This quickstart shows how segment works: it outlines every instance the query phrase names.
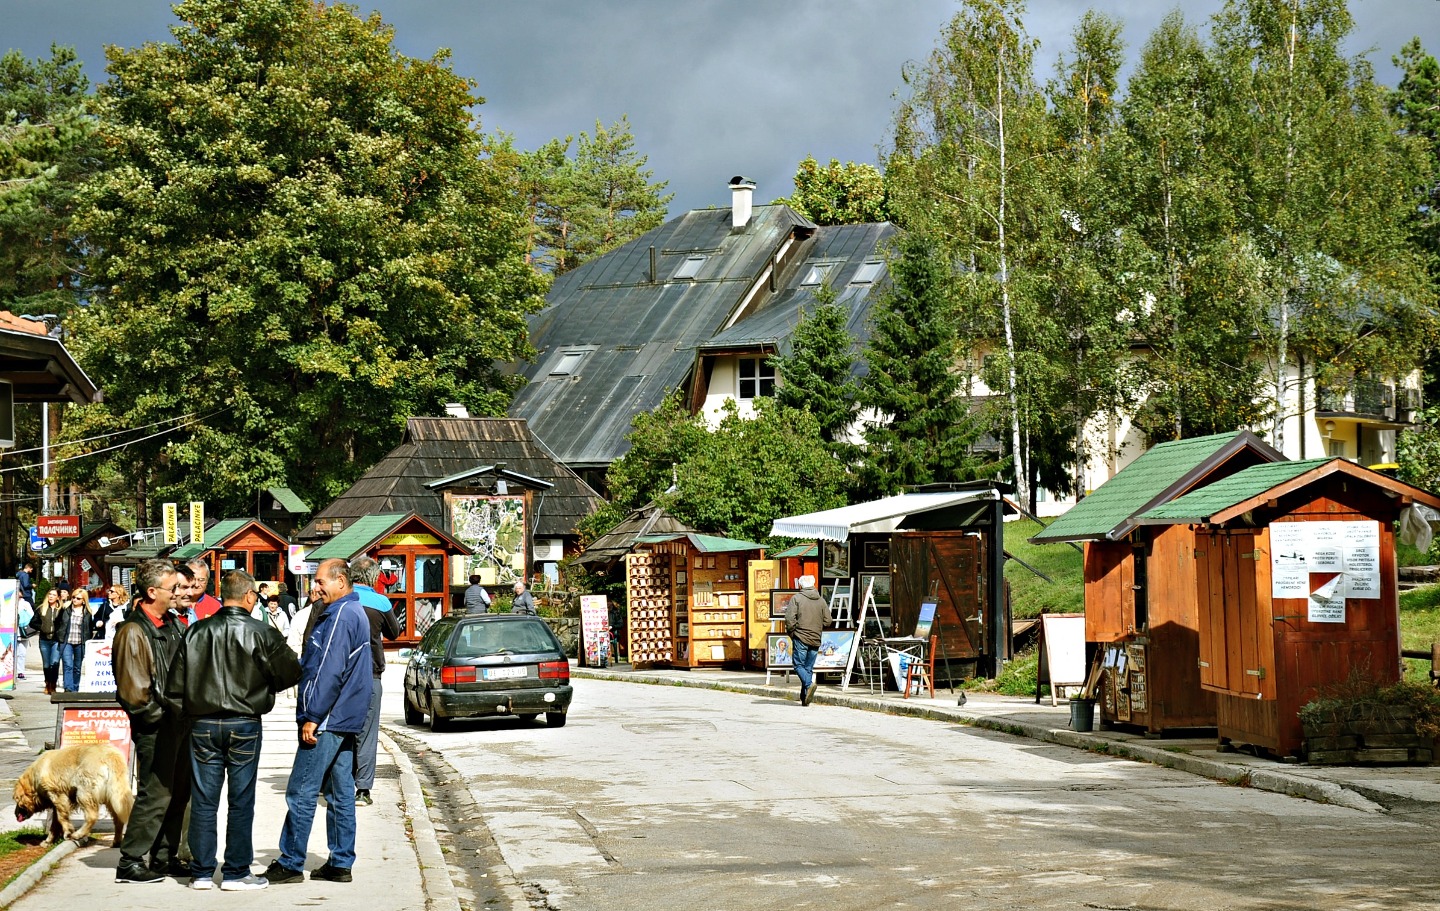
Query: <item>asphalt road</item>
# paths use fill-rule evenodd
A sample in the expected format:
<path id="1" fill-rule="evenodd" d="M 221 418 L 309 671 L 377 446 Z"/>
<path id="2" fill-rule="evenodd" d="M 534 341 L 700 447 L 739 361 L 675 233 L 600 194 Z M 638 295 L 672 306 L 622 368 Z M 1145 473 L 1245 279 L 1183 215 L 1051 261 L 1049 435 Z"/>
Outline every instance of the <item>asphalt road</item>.
<path id="1" fill-rule="evenodd" d="M 1434 909 L 1440 892 L 1440 829 L 1426 817 L 1368 813 L 1219 783 L 1161 768 L 964 726 L 711 690 L 580 680 L 570 722 L 563 730 L 501 718 L 462 723 L 443 735 L 412 727 L 460 773 L 511 872 L 540 907 L 577 911 L 806 908 L 1119 909 L 1146 911 Z"/>

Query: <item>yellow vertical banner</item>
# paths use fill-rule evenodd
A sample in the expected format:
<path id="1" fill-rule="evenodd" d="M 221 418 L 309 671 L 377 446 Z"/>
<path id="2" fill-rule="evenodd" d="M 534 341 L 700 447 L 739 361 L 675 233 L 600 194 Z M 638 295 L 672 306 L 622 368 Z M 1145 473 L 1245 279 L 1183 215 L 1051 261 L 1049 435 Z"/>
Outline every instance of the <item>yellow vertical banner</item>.
<path id="1" fill-rule="evenodd" d="M 190 537 L 191 543 L 203 545 L 205 541 L 204 505 L 203 501 L 190 501 Z"/>
<path id="2" fill-rule="evenodd" d="M 178 503 L 164 503 L 162 507 L 164 543 L 169 544 L 179 544 L 178 520 Z"/>

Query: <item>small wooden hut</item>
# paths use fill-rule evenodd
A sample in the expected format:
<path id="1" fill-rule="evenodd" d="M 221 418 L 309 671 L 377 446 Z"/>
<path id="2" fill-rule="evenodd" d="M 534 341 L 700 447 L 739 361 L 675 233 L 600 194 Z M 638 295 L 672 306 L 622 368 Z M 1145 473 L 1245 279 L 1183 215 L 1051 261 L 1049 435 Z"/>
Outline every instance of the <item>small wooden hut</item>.
<path id="1" fill-rule="evenodd" d="M 1214 727 L 1216 723 L 1214 696 L 1201 687 L 1198 664 L 1199 613 L 1194 576 L 1195 535 L 1189 527 L 1140 525 L 1138 515 L 1188 492 L 1259 464 L 1283 461 L 1285 456 L 1246 430 L 1164 443 L 1151 448 L 1033 538 L 1032 543 L 1084 542 L 1085 627 L 1089 658 L 1098 649 L 1113 649 L 1126 655 L 1125 663 L 1107 668 L 1101 708 L 1104 723 L 1132 725 L 1152 735 L 1175 729 Z"/>
<path id="2" fill-rule="evenodd" d="M 1299 710 L 1324 688 L 1359 672 L 1380 686 L 1398 680 L 1401 670 L 1394 522 L 1405 507 L 1417 503 L 1440 509 L 1440 497 L 1339 458 L 1257 465 L 1143 513 L 1138 521 L 1149 527 L 1193 528 L 1195 592 L 1199 607 L 1198 663 L 1201 686 L 1215 694 L 1220 743 L 1245 743 L 1282 756 L 1301 754 L 1304 746 Z"/>

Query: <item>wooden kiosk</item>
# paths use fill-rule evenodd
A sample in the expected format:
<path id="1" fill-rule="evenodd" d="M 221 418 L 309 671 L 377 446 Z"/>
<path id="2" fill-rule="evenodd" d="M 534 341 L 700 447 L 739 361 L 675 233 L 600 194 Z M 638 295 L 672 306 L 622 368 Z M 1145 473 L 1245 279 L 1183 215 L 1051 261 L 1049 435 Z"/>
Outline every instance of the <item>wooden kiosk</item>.
<path id="1" fill-rule="evenodd" d="M 209 594 L 219 597 L 219 583 L 225 572 L 235 569 L 247 571 L 260 583 L 274 584 L 287 581 L 287 561 L 288 539 L 261 521 L 253 519 L 231 519 L 218 521 L 206 529 L 204 544 L 189 543 L 175 550 L 171 556 L 176 560 L 188 560 L 198 557 L 204 558 L 210 567 Z M 289 587 L 298 595 L 295 584 Z"/>
<path id="2" fill-rule="evenodd" d="M 1439 497 L 1339 458 L 1257 465 L 1141 514 L 1139 522 L 1154 527 L 1193 528 L 1195 592 L 1199 608 L 1199 665 L 1201 686 L 1216 695 L 1219 742 L 1249 744 L 1280 756 L 1301 755 L 1304 741 L 1298 711 L 1323 688 L 1358 672 L 1382 686 L 1397 681 L 1401 670 L 1394 522 L 1405 507 L 1417 503 L 1440 509 Z"/>
<path id="3" fill-rule="evenodd" d="M 1283 455 L 1248 431 L 1159 443 L 1030 540 L 1034 543 L 1084 542 L 1085 632 L 1090 661 L 1098 650 L 1105 667 L 1099 699 L 1102 723 L 1133 726 L 1154 737 L 1172 731 L 1216 726 L 1215 696 L 1201 686 L 1198 661 L 1200 612 L 1195 581 L 1196 533 L 1187 525 L 1140 525 L 1138 515 L 1194 490 L 1255 465 L 1283 461 Z"/>
<path id="4" fill-rule="evenodd" d="M 306 560 L 316 563 L 331 558 L 350 560 L 364 553 L 380 562 L 382 571 L 380 588 L 390 599 L 401 629 L 400 638 L 385 641 L 386 648 L 397 648 L 417 643 L 433 621 L 446 613 L 451 602 L 448 565 L 452 556 L 470 556 L 470 548 L 415 513 L 403 514 L 396 513 L 364 516 L 355 520 L 341 532 L 311 551 Z"/>
<path id="5" fill-rule="evenodd" d="M 688 668 L 748 663 L 752 649 L 763 649 L 769 626 L 769 592 L 777 583 L 778 562 L 763 560 L 764 548 L 757 543 L 696 533 L 644 536 L 636 540 L 634 552 L 626 556 L 627 644 L 632 665 L 665 664 Z M 764 618 L 752 615 L 763 610 Z"/>

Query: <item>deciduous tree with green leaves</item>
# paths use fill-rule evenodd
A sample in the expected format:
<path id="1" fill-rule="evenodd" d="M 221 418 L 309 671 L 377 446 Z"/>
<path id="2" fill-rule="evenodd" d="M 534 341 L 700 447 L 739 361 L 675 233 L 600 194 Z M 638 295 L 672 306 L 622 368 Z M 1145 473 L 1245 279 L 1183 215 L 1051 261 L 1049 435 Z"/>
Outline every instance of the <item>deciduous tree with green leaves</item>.
<path id="1" fill-rule="evenodd" d="M 504 413 L 513 383 L 493 366 L 527 353 L 525 314 L 541 306 L 545 280 L 524 262 L 523 221 L 513 171 L 496 163 L 469 110 L 482 100 L 450 69 L 445 51 L 423 61 L 395 53 L 392 30 L 377 17 L 359 18 L 350 7 L 297 0 L 188 0 L 177 5 L 172 41 L 109 51 L 109 80 L 98 91 L 103 138 L 115 165 L 85 190 L 82 222 L 103 291 L 72 326 L 75 349 L 92 375 L 103 378 L 107 399 L 70 425 L 76 436 L 193 412 L 200 421 L 188 431 L 132 446 L 108 458 L 73 463 L 80 479 L 110 462 L 130 480 L 141 500 L 204 499 L 213 514 L 247 514 L 259 487 L 285 482 L 311 502 L 326 503 L 397 442 L 407 416 L 440 413 L 445 402 L 462 402 L 475 414 Z"/>
<path id="2" fill-rule="evenodd" d="M 776 202 L 788 205 L 818 225 L 862 224 L 888 221 L 885 178 L 875 166 L 863 163 L 847 162 L 843 164 L 833 157 L 827 166 L 819 164 L 813 156 L 808 156 L 798 166 L 794 177 L 795 193 L 788 198 L 779 198 Z"/>

